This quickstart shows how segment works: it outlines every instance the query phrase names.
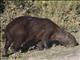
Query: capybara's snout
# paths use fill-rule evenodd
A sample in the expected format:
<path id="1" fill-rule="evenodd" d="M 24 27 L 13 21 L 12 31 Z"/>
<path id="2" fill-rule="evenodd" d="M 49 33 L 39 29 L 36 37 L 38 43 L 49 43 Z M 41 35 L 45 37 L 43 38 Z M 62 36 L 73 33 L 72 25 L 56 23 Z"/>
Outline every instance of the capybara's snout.
<path id="1" fill-rule="evenodd" d="M 78 41 L 75 46 L 78 46 L 79 45 Z"/>

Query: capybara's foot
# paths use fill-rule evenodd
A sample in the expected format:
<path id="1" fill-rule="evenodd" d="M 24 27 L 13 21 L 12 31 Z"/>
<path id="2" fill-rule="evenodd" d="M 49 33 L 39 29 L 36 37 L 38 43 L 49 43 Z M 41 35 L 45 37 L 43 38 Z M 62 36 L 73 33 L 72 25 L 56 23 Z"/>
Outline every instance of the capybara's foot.
<path id="1" fill-rule="evenodd" d="M 4 54 L 6 55 L 2 55 L 2 57 L 9 57 L 9 54 Z"/>

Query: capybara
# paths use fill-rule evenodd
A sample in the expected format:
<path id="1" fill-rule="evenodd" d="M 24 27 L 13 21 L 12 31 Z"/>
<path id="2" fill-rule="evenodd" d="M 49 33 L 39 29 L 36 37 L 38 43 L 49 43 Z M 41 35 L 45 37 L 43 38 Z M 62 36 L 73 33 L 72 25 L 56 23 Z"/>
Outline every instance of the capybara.
<path id="1" fill-rule="evenodd" d="M 19 50 L 21 47 L 21 46 L 26 44 L 27 49 L 29 49 L 30 46 L 36 45 L 40 48 L 44 47 L 42 48 L 48 48 L 48 45 L 50 44 L 46 44 L 50 41 L 54 41 L 55 40 L 59 42 L 60 42 L 61 45 L 66 46 L 74 46 L 78 45 L 77 41 L 76 41 L 75 37 L 68 32 L 67 32 L 62 29 L 56 24 L 50 20 L 46 18 L 41 18 L 29 16 L 21 16 L 19 17 L 18 17 L 14 19 L 12 20 L 14 21 L 12 21 L 6 26 L 5 31 L 6 39 L 5 44 L 5 48 L 4 46 L 5 50 L 5 55 L 3 56 L 8 56 L 8 49 L 12 44 L 12 47 L 15 52 Z"/>

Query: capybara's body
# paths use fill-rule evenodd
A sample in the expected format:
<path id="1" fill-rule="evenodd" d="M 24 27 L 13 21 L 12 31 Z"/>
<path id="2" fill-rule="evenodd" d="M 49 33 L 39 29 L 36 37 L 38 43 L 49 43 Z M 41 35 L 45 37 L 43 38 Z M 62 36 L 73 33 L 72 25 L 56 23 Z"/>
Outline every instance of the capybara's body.
<path id="1" fill-rule="evenodd" d="M 5 50 L 5 54 L 7 55 L 8 48 L 11 46 L 12 43 L 12 48 L 16 51 L 18 51 L 20 49 L 21 45 L 25 45 L 26 44 L 27 49 L 31 46 L 36 45 L 37 44 L 39 48 L 46 47 L 44 48 L 48 48 L 48 44 L 47 43 L 49 40 L 54 41 L 54 40 L 58 41 L 64 46 L 73 46 L 77 45 L 77 42 L 75 38 L 69 33 L 63 30 L 57 25 L 50 20 L 45 18 L 41 18 L 29 16 L 20 16 L 22 17 L 18 17 L 16 18 L 6 26 L 5 33 L 6 37 Z"/>

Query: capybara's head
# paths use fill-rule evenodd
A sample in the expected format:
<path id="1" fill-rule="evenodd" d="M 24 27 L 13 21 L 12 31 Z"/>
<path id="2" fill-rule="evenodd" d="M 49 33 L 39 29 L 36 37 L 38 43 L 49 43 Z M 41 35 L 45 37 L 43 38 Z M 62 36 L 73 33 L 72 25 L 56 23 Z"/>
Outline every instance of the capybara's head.
<path id="1" fill-rule="evenodd" d="M 53 39 L 54 39 L 60 42 L 60 44 L 67 47 L 71 47 L 79 45 L 74 36 L 68 32 L 64 31 L 58 31 L 60 32 L 56 32 L 53 37 Z"/>

